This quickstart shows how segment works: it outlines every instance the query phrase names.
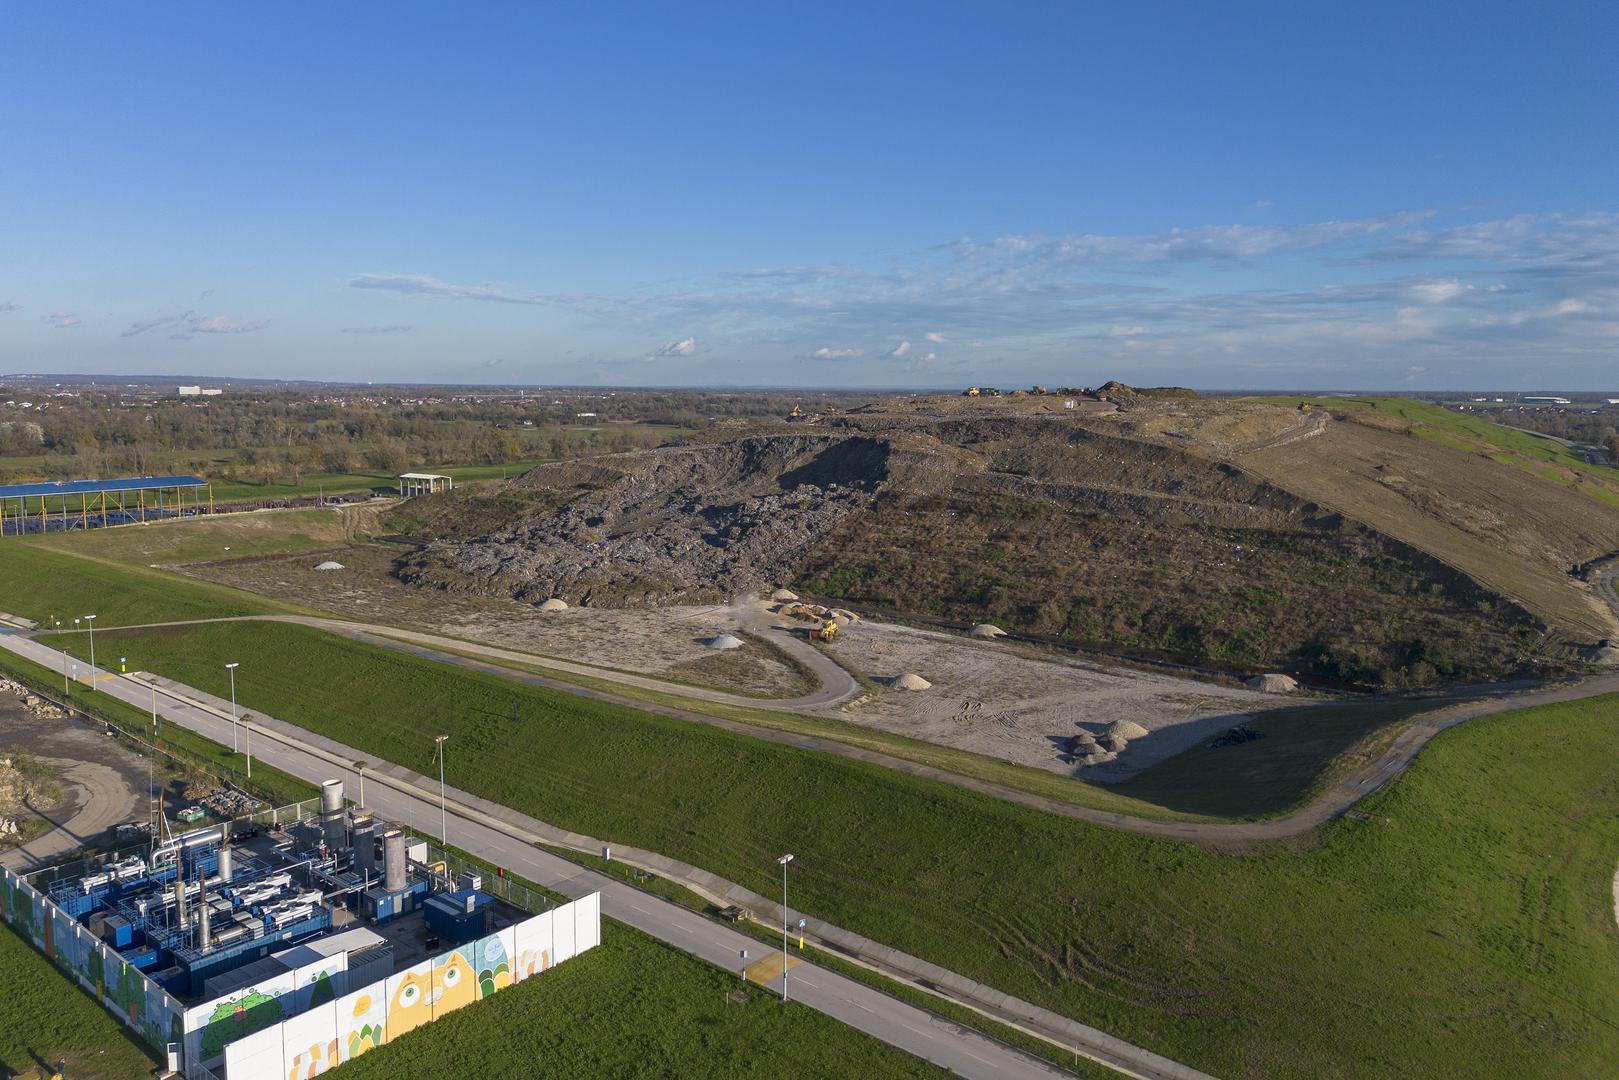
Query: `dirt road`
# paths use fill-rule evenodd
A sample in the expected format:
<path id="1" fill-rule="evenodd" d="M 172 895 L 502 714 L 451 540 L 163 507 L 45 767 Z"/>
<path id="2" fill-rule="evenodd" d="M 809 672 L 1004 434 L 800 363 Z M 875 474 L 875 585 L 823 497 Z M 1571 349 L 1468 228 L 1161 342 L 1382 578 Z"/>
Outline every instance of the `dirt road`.
<path id="1" fill-rule="evenodd" d="M 49 814 L 41 814 L 56 824 L 52 830 L 0 856 L 0 864 L 12 869 L 22 869 L 45 865 L 54 856 L 74 850 L 114 826 L 130 819 L 136 807 L 136 793 L 117 770 L 101 763 L 53 758 L 40 758 L 45 762 L 59 768 L 62 785 L 75 790 L 77 797 L 69 806 L 76 807 L 65 819 L 57 820 Z"/>
<path id="2" fill-rule="evenodd" d="M 1579 700 L 1619 691 L 1619 672 L 1533 689 L 1517 684 L 1496 689 L 1474 689 L 1466 699 L 1443 702 L 1416 718 L 1377 760 L 1356 771 L 1310 803 L 1282 817 L 1254 822 L 1163 821 L 1096 809 L 986 781 L 825 738 L 788 732 L 587 688 L 459 654 L 470 654 L 577 673 L 630 686 L 647 686 L 669 694 L 714 701 L 732 699 L 730 695 L 582 665 L 567 665 L 553 660 L 397 628 L 314 617 L 276 615 L 144 624 L 151 627 L 242 621 L 277 621 L 309 626 L 441 662 L 511 678 L 515 681 L 713 726 L 773 742 L 859 760 L 961 787 L 1055 814 L 1134 832 L 1216 845 L 1238 845 L 1297 837 L 1336 817 L 1402 773 L 1425 745 L 1442 731 L 1473 718 L 1544 704 Z M 838 667 L 833 685 L 799 700 L 833 701 L 853 692 L 853 680 Z M 793 711 L 789 702 L 734 697 L 735 704 Z M 798 642 L 828 665 L 837 666 L 806 643 Z M 769 618 L 761 608 L 758 618 Z"/>

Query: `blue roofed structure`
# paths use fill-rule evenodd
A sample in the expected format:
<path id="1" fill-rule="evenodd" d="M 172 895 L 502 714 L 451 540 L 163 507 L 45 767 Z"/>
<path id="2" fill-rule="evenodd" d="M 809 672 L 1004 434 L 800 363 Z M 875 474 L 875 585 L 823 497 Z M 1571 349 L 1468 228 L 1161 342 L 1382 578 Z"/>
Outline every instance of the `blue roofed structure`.
<path id="1" fill-rule="evenodd" d="M 127 492 L 207 487 L 207 481 L 192 475 L 170 475 L 104 480 L 86 480 L 41 482 L 7 485 L 0 485 L 0 498 L 93 494 L 104 492 Z"/>
<path id="2" fill-rule="evenodd" d="M 192 475 L 165 475 L 101 480 L 53 481 L 0 485 L 0 536 L 139 523 L 212 511 L 211 490 L 207 481 Z"/>

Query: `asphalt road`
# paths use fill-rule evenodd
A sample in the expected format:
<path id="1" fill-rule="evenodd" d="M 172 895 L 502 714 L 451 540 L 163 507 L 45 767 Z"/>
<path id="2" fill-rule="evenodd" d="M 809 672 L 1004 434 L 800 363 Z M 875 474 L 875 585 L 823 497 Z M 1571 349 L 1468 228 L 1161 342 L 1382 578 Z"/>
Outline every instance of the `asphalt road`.
<path id="1" fill-rule="evenodd" d="M 448 843 L 571 898 L 600 891 L 604 913 L 712 964 L 734 972 L 763 955 L 767 945 L 691 911 L 534 847 L 473 811 L 449 807 Z M 789 997 L 961 1076 L 980 1078 L 1043 1078 L 1072 1076 L 1045 1062 L 893 998 L 865 984 L 805 962 L 787 971 Z M 254 758 L 313 783 L 351 772 L 351 762 L 367 756 L 349 747 L 346 756 L 288 739 L 255 723 L 250 738 Z M 378 771 L 367 771 L 367 803 L 376 812 L 435 836 L 441 830 L 438 799 Z M 228 746 L 232 737 L 230 718 L 159 692 L 157 709 L 166 723 L 177 723 Z M 151 708 L 151 686 L 127 677 L 100 680 L 95 689 L 144 710 Z M 24 636 L 0 634 L 0 646 L 54 670 L 62 665 L 62 654 Z M 1194 1075 L 1188 1070 L 1139 1070 L 1122 1061 L 1108 1061 L 1111 1067 L 1154 1080 Z M 779 976 L 765 985 L 780 992 Z"/>

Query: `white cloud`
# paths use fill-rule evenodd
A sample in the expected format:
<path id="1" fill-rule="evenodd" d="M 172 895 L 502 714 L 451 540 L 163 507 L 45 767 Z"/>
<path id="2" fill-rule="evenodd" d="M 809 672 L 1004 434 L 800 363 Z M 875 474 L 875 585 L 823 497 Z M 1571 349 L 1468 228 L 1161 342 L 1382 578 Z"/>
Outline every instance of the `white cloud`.
<path id="1" fill-rule="evenodd" d="M 936 331 L 926 333 L 926 339 L 931 342 L 936 344 L 945 343 L 947 339 L 945 333 Z"/>
<path id="2" fill-rule="evenodd" d="M 647 354 L 647 359 L 691 356 L 697 351 L 697 343 L 694 336 L 679 340 L 668 342 Z"/>
<path id="3" fill-rule="evenodd" d="M 862 350 L 851 348 L 835 348 L 827 346 L 823 346 L 811 352 L 810 356 L 815 359 L 836 361 L 856 358 L 862 355 Z"/>
<path id="4" fill-rule="evenodd" d="M 191 319 L 187 325 L 190 331 L 196 333 L 219 334 L 233 334 L 254 332 L 262 329 L 269 324 L 264 320 L 241 323 L 226 315 L 216 315 Z"/>
<path id="5" fill-rule="evenodd" d="M 157 329 L 169 329 L 171 337 L 178 340 L 188 339 L 195 334 L 235 334 L 255 332 L 268 326 L 268 320 L 238 322 L 228 315 L 205 316 L 190 310 L 176 315 L 163 316 L 135 322 L 120 333 L 120 337 L 134 337 Z"/>
<path id="6" fill-rule="evenodd" d="M 539 294 L 514 292 L 493 283 L 469 284 L 448 283 L 426 275 L 374 273 L 352 275 L 347 283 L 350 288 L 394 292 L 409 295 L 440 299 L 462 299 L 511 304 L 531 305 L 547 303 L 550 299 Z"/>
<path id="7" fill-rule="evenodd" d="M 1135 326 L 1113 326 L 1109 331 L 1110 336 L 1119 337 L 1126 337 L 1147 334 L 1151 332 L 1146 327 L 1137 325 Z"/>
<path id="8" fill-rule="evenodd" d="M 902 358 L 909 354 L 912 347 L 910 341 L 906 340 L 902 340 L 892 348 L 885 355 L 889 358 Z"/>
<path id="9" fill-rule="evenodd" d="M 42 321 L 58 329 L 68 329 L 80 326 L 82 322 L 81 318 L 75 313 L 69 312 L 55 312 L 42 317 Z"/>
<path id="10" fill-rule="evenodd" d="M 1565 298 L 1552 306 L 1546 313 L 1547 317 L 1560 317 L 1570 315 L 1587 313 L 1591 310 L 1590 306 L 1584 301 L 1574 298 Z"/>
<path id="11" fill-rule="evenodd" d="M 1430 279 L 1415 283 L 1409 291 L 1419 300 L 1428 304 L 1441 304 L 1449 302 L 1467 294 L 1471 287 L 1453 279 Z"/>
<path id="12" fill-rule="evenodd" d="M 366 325 L 341 328 L 339 332 L 346 334 L 368 335 L 383 334 L 409 333 L 414 331 L 414 326 L 409 324 L 388 324 L 386 325 Z"/>
<path id="13" fill-rule="evenodd" d="M 936 352 L 929 352 L 926 355 L 919 357 L 916 363 L 923 364 L 937 362 L 940 358 Z"/>

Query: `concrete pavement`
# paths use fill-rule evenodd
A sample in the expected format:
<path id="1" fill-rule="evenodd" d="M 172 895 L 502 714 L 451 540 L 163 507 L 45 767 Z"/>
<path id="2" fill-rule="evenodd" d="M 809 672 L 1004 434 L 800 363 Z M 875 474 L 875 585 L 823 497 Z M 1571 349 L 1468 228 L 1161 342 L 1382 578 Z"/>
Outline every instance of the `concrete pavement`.
<path id="1" fill-rule="evenodd" d="M 537 839 L 589 851 L 598 841 L 557 829 L 453 788 L 448 795 L 448 843 L 570 898 L 600 891 L 604 913 L 721 968 L 741 972 L 744 951 L 758 959 L 769 946 L 680 906 L 534 847 Z M 860 982 L 808 963 L 792 966 L 787 975 L 790 998 L 962 1076 L 1032 1078 L 1071 1075 L 979 1033 L 941 1019 Z M 347 777 L 365 753 L 255 712 L 250 739 L 254 758 L 314 783 L 335 776 Z M 1069 1035 L 1077 1053 L 1127 1075 L 1152 1080 L 1213 1080 L 1206 1075 L 1048 1011 L 1001 995 L 1011 1012 L 1002 1019 L 1015 1024 L 1020 1006 L 1030 1022 L 1056 1023 Z M 366 769 L 367 802 L 372 810 L 434 836 L 441 832 L 437 783 L 398 766 L 377 761 Z M 165 680 L 158 680 L 157 711 L 164 718 L 228 746 L 232 736 L 228 704 Z M 126 676 L 100 683 L 96 690 L 144 710 L 151 708 L 153 683 Z M 62 664 L 62 654 L 21 635 L 0 635 L 0 646 L 55 671 Z M 779 975 L 766 984 L 779 990 Z M 714 878 L 714 885 L 736 887 Z"/>

